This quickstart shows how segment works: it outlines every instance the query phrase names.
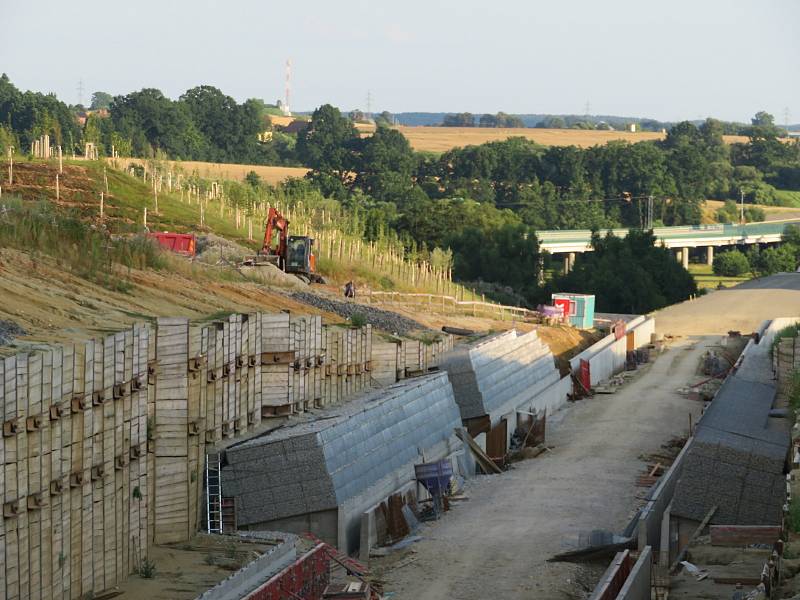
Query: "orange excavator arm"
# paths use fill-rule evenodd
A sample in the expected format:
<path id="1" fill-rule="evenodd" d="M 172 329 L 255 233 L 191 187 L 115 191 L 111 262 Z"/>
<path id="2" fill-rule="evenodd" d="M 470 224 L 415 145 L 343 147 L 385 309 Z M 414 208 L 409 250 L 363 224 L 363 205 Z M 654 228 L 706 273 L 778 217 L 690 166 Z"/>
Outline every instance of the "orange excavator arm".
<path id="1" fill-rule="evenodd" d="M 288 229 L 289 222 L 275 207 L 270 207 L 266 223 L 265 233 L 261 253 L 269 255 L 276 255 L 280 257 L 285 257 L 287 248 Z M 279 234 L 278 243 L 276 247 L 272 247 L 272 236 L 276 229 Z"/>

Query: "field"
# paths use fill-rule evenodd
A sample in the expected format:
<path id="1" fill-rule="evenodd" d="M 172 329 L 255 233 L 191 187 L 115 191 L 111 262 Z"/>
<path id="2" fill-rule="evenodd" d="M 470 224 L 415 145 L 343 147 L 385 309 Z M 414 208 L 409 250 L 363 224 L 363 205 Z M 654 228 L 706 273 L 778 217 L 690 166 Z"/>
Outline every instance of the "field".
<path id="1" fill-rule="evenodd" d="M 621 131 L 559 129 L 442 127 L 421 127 L 399 126 L 395 127 L 408 139 L 414 150 L 441 153 L 453 148 L 505 140 L 511 137 L 523 137 L 545 146 L 570 146 L 589 147 L 619 140 L 633 143 L 643 141 L 664 139 L 664 135 L 656 132 L 642 132 L 634 133 Z M 740 136 L 724 136 L 727 143 L 746 142 L 747 138 Z M 368 128 L 359 128 L 362 134 L 369 133 Z"/>
<path id="2" fill-rule="evenodd" d="M 242 180 L 251 171 L 255 171 L 264 182 L 274 185 L 291 177 L 303 178 L 309 169 L 298 167 L 291 167 L 214 163 L 195 161 L 163 161 L 175 167 L 180 167 L 187 175 L 196 170 L 199 176 L 209 179 L 221 179 Z M 120 166 L 127 164 L 142 164 L 142 160 L 135 158 L 121 158 L 116 160 Z M 107 159 L 111 164 L 115 159 Z"/>
<path id="3" fill-rule="evenodd" d="M 693 275 L 698 287 L 699 288 L 716 289 L 720 284 L 725 287 L 730 287 L 749 280 L 751 277 L 747 276 L 735 277 L 730 277 L 718 276 L 713 273 L 711 266 L 703 264 L 690 264 L 688 270 Z"/>
<path id="4" fill-rule="evenodd" d="M 778 194 L 784 194 L 787 206 L 758 205 L 750 204 L 745 204 L 746 208 L 756 207 L 765 210 L 765 221 L 775 221 L 779 220 L 800 218 L 800 192 L 780 191 L 779 189 Z M 724 201 L 716 200 L 706 200 L 703 215 L 702 223 L 709 224 L 718 223 L 716 216 L 716 211 L 724 206 Z M 792 194 L 796 195 L 796 208 L 788 204 L 792 198 Z"/>

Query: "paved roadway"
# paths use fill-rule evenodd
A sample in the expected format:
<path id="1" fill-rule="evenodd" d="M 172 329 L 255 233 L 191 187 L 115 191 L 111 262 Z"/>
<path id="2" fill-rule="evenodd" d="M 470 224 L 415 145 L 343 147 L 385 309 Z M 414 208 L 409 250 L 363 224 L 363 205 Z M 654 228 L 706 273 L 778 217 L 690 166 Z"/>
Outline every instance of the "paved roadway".
<path id="1" fill-rule="evenodd" d="M 800 273 L 784 273 L 749 281 L 727 289 L 714 291 L 693 301 L 687 301 L 658 311 L 654 314 L 656 321 L 656 329 L 659 333 L 677 335 L 723 334 L 731 330 L 738 330 L 744 333 L 752 332 L 765 320 L 778 317 L 800 316 Z"/>

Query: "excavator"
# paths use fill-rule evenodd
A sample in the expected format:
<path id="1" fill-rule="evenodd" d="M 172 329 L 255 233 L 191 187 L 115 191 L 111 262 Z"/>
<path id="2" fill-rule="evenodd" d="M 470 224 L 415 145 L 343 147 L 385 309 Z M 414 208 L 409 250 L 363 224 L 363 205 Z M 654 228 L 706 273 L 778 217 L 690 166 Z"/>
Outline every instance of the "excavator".
<path id="1" fill-rule="evenodd" d="M 312 249 L 315 239 L 305 236 L 288 236 L 289 221 L 275 207 L 270 207 L 267 218 L 263 244 L 261 249 L 256 255 L 245 260 L 244 264 L 256 266 L 263 264 L 273 264 L 285 272 L 293 274 L 307 282 L 324 283 L 324 279 L 316 272 L 316 259 Z M 273 236 L 277 232 L 277 245 L 273 245 Z"/>

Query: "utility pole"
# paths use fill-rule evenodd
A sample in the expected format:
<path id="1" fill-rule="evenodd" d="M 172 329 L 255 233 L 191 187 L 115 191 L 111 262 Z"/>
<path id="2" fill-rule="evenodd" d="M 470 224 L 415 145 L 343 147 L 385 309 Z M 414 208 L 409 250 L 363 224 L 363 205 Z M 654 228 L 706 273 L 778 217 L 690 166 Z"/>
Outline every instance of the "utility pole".
<path id="1" fill-rule="evenodd" d="M 647 211 L 647 230 L 653 230 L 653 219 L 654 197 L 650 194 L 647 199 L 648 200 Z"/>
<path id="2" fill-rule="evenodd" d="M 77 86 L 78 102 L 79 105 L 83 105 L 83 99 L 84 85 L 82 79 L 79 79 Z"/>
<path id="3" fill-rule="evenodd" d="M 371 120 L 371 110 L 372 100 L 371 91 L 368 90 L 366 100 L 366 112 L 365 119 L 367 120 Z"/>
<path id="4" fill-rule="evenodd" d="M 744 224 L 744 190 L 740 188 L 740 223 Z"/>

